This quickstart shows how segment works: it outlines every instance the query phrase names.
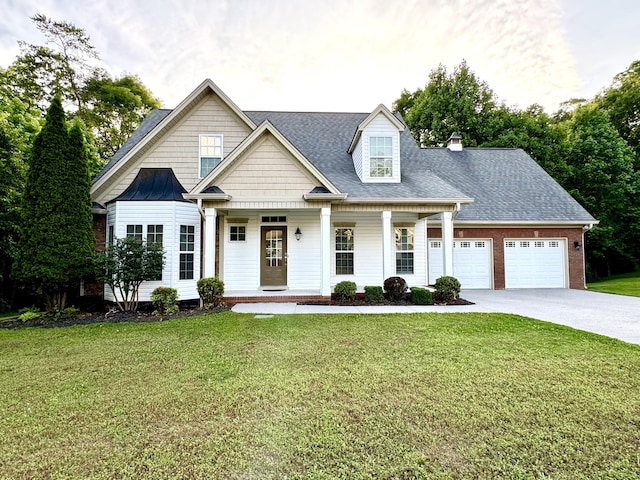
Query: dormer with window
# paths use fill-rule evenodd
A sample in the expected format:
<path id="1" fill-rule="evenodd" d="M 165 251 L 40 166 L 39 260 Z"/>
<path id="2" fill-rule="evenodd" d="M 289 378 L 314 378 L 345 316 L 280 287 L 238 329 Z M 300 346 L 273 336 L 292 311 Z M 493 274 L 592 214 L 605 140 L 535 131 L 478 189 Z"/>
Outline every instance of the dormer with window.
<path id="1" fill-rule="evenodd" d="M 355 170 L 362 182 L 369 183 L 399 183 L 401 178 L 400 143 L 400 134 L 404 129 L 404 125 L 383 105 L 379 105 L 358 127 L 348 151 L 352 156 Z"/>

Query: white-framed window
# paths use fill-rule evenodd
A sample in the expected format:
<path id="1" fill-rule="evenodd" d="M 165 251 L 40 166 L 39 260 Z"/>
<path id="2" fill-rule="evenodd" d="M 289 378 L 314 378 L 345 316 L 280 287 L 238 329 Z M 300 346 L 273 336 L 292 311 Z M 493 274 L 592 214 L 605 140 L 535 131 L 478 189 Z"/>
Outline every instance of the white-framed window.
<path id="1" fill-rule="evenodd" d="M 246 242 L 246 225 L 230 225 L 229 230 L 229 240 L 232 242 Z"/>
<path id="2" fill-rule="evenodd" d="M 370 136 L 369 141 L 370 178 L 389 178 L 393 176 L 392 136 Z"/>
<path id="3" fill-rule="evenodd" d="M 414 274 L 414 227 L 395 227 L 396 269 L 396 274 Z"/>
<path id="4" fill-rule="evenodd" d="M 204 178 L 212 169 L 222 161 L 223 153 L 223 136 L 220 134 L 201 134 L 199 137 L 199 174 L 200 178 Z"/>
<path id="5" fill-rule="evenodd" d="M 354 227 L 339 227 L 335 229 L 335 253 L 336 275 L 354 275 Z"/>
<path id="6" fill-rule="evenodd" d="M 143 225 L 141 224 L 130 224 L 126 226 L 126 237 L 129 238 L 134 238 L 140 241 L 144 240 L 143 239 Z"/>
<path id="7" fill-rule="evenodd" d="M 147 243 L 152 244 L 156 244 L 162 247 L 163 245 L 163 225 L 153 225 L 149 224 L 151 225 L 147 225 Z"/>
<path id="8" fill-rule="evenodd" d="M 179 277 L 180 280 L 189 279 L 194 279 L 194 262 L 195 240 L 195 227 L 192 225 L 180 225 L 180 254 Z"/>

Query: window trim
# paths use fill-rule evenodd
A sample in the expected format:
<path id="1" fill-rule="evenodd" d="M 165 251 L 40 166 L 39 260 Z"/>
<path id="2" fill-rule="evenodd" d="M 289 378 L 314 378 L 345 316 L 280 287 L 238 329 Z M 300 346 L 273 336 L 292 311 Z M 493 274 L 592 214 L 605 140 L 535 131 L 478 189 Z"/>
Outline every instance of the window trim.
<path id="1" fill-rule="evenodd" d="M 336 276 L 355 275 L 355 225 L 335 225 L 334 227 L 333 238 L 334 236 L 334 271 Z M 338 249 L 338 230 L 351 230 L 351 238 L 350 249 Z M 338 272 L 338 255 L 351 255 L 351 273 Z"/>
<path id="2" fill-rule="evenodd" d="M 229 224 L 229 242 L 236 243 L 246 243 L 247 231 L 247 224 Z M 234 235 L 233 230 L 234 228 L 238 229 L 243 228 L 242 234 L 239 230 L 236 232 L 237 238 L 234 239 L 233 236 Z M 239 238 L 241 234 L 242 238 Z"/>
<path id="3" fill-rule="evenodd" d="M 179 280 L 193 280 L 195 277 L 195 257 L 196 229 L 195 225 L 182 225 L 181 223 L 179 233 L 179 255 L 178 276 Z M 191 269 L 183 270 L 183 263 L 187 265 L 191 264 Z M 186 235 L 186 240 L 183 242 L 183 235 Z M 192 235 L 192 241 L 189 241 L 189 235 Z M 187 230 L 183 234 L 183 228 Z"/>
<path id="4" fill-rule="evenodd" d="M 141 241 L 144 241 L 143 232 L 143 228 L 144 224 L 126 224 L 125 229 L 125 237 L 128 238 L 134 238 Z M 133 227 L 133 232 L 131 233 L 129 232 L 130 228 L 128 227 Z M 137 231 L 139 226 L 139 232 Z"/>
<path id="5" fill-rule="evenodd" d="M 394 238 L 395 260 L 395 269 L 396 275 L 415 275 L 415 226 L 398 225 L 394 225 Z M 407 245 L 411 248 L 402 249 L 398 249 L 398 231 L 411 230 L 411 243 L 407 241 Z M 411 254 L 411 271 L 398 270 L 398 254 Z M 409 233 L 407 231 L 407 237 L 409 237 Z"/>
<path id="6" fill-rule="evenodd" d="M 393 150 L 393 135 L 369 135 L 368 139 L 369 145 L 369 178 L 378 180 L 383 179 L 394 179 Z M 376 148 L 387 148 L 386 142 L 387 138 L 391 144 L 387 147 L 390 148 L 389 155 L 373 155 L 372 142 L 374 139 L 378 142 L 380 139 L 385 140 L 383 147 L 376 146 Z M 373 175 L 373 165 L 374 159 L 378 164 L 376 167 L 376 171 L 383 170 L 388 170 L 388 175 Z M 383 162 L 381 164 L 377 162 Z"/>
<path id="7" fill-rule="evenodd" d="M 221 163 L 224 157 L 224 141 L 223 134 L 213 133 L 208 133 L 204 134 L 199 134 L 198 153 L 198 178 L 203 178 L 207 176 L 215 167 Z M 220 155 L 218 156 L 202 155 L 202 151 L 203 147 L 207 147 L 207 145 L 203 146 L 202 139 L 205 138 L 220 138 Z M 203 167 L 202 165 L 203 159 L 219 159 L 211 169 L 209 169 L 203 176 Z M 217 146 L 213 144 L 212 148 L 216 148 Z"/>

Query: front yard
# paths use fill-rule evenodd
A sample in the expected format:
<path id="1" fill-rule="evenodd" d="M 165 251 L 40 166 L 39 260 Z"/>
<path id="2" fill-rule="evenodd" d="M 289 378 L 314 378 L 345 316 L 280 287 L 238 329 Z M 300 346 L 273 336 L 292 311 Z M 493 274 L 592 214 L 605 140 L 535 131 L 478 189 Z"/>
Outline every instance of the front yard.
<path id="1" fill-rule="evenodd" d="M 588 289 L 599 292 L 640 297 L 640 271 L 612 276 L 605 279 L 590 283 L 587 285 Z"/>
<path id="2" fill-rule="evenodd" d="M 640 476 L 640 347 L 559 326 L 510 315 L 495 314 L 337 315 L 308 315 L 262 318 L 228 312 L 215 315 L 154 323 L 104 324 L 51 329 L 0 330 L 0 478 L 386 478 L 631 479 Z"/>

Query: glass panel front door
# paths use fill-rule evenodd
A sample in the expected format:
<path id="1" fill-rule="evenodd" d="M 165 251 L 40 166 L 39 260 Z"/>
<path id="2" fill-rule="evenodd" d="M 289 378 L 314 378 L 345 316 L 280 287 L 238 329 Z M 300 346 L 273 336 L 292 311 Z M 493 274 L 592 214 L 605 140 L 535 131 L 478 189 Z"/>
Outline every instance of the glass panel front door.
<path id="1" fill-rule="evenodd" d="M 272 227 L 265 225 L 262 229 L 261 268 L 261 284 L 264 286 L 287 286 L 287 268 L 286 235 L 287 227 L 283 226 Z"/>

